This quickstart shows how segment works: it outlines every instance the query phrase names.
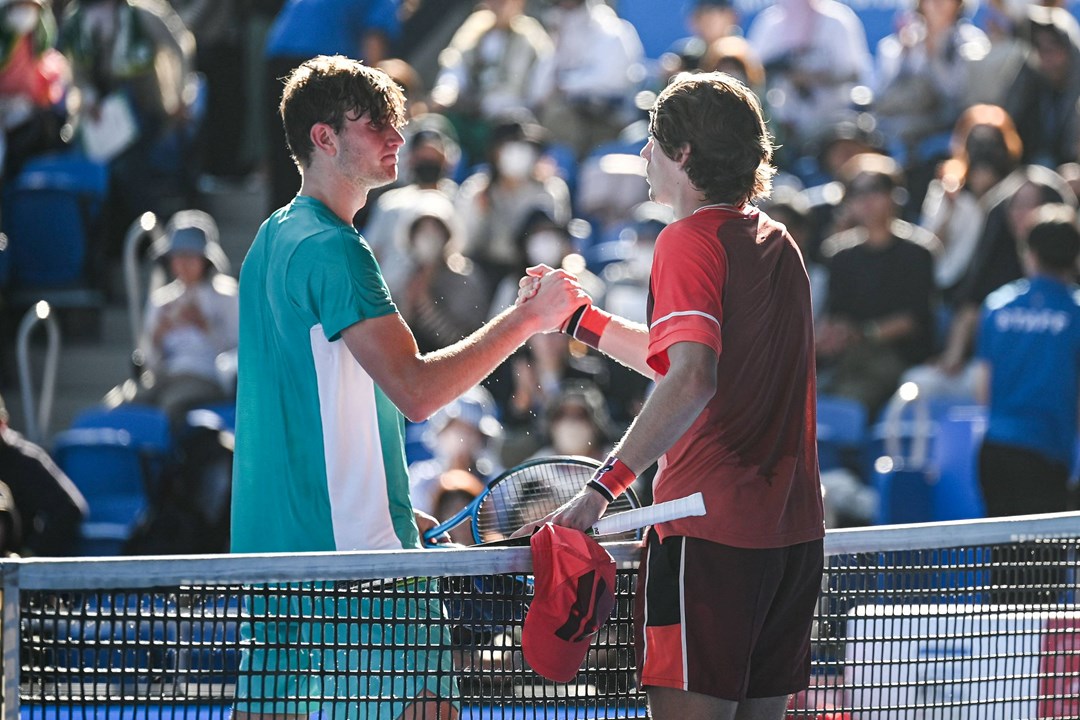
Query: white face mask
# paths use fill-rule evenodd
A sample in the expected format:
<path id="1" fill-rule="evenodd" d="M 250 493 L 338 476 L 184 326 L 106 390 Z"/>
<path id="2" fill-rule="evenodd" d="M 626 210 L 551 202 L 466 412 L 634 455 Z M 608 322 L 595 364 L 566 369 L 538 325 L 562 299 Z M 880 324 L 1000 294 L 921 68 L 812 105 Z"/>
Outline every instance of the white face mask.
<path id="1" fill-rule="evenodd" d="M 429 265 L 437 262 L 443 255 L 446 239 L 441 233 L 424 230 L 419 230 L 413 238 L 412 253 L 414 260 L 423 265 Z"/>
<path id="2" fill-rule="evenodd" d="M 592 452 L 595 439 L 595 432 L 593 427 L 588 421 L 575 419 L 568 419 L 555 422 L 551 428 L 551 436 L 552 444 L 556 452 L 562 454 L 580 455 Z"/>
<path id="3" fill-rule="evenodd" d="M 523 142 L 508 142 L 502 146 L 499 152 L 497 161 L 499 172 L 503 176 L 514 179 L 523 179 L 533 171 L 537 157 L 537 152 L 531 144 Z"/>
<path id="4" fill-rule="evenodd" d="M 4 23 L 13 33 L 20 36 L 32 33 L 37 26 L 40 19 L 40 9 L 37 5 L 21 3 L 9 7 L 6 11 L 4 17 Z"/>
<path id="5" fill-rule="evenodd" d="M 565 246 L 562 238 L 559 233 L 552 231 L 540 231 L 530 236 L 526 241 L 526 254 L 530 265 L 543 264 L 556 268 L 561 265 L 564 255 Z"/>

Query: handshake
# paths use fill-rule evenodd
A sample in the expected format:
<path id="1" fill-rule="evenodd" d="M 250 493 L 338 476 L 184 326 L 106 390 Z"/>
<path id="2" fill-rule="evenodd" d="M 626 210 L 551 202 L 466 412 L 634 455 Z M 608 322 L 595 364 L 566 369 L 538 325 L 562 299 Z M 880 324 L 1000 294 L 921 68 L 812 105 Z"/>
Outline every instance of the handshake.
<path id="1" fill-rule="evenodd" d="M 540 317 L 542 325 L 540 332 L 560 331 L 594 348 L 599 348 L 601 337 L 612 318 L 610 314 L 593 306 L 591 298 L 572 275 L 563 270 L 557 270 L 545 265 L 538 265 L 526 269 L 526 274 L 519 282 L 519 289 L 515 307 L 533 310 Z"/>
<path id="2" fill-rule="evenodd" d="M 580 284 L 575 276 L 562 269 L 557 269 L 541 264 L 526 269 L 526 275 L 520 279 L 518 293 L 515 303 L 515 307 L 538 318 L 541 327 L 537 332 L 549 332 L 565 330 L 569 320 L 584 307 L 591 305 L 592 299 Z"/>

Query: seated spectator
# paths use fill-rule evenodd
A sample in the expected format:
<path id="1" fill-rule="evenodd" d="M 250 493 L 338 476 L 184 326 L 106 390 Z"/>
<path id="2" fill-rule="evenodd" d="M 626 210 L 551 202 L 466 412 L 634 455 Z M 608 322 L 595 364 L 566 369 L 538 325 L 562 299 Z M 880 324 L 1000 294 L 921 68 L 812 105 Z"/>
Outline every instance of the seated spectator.
<path id="1" fill-rule="evenodd" d="M 78 489 L 42 448 L 28 441 L 8 425 L 8 414 L 2 398 L 0 398 L 0 481 L 9 488 L 21 530 L 21 542 L 14 543 L 15 538 L 9 538 L 7 549 L 25 556 L 67 556 L 75 553 L 81 523 L 88 514 L 87 503 Z"/>
<path id="2" fill-rule="evenodd" d="M 67 118 L 63 104 L 67 87 L 71 82 L 70 67 L 66 59 L 52 47 L 57 30 L 54 17 L 47 0 L 5 0 L 0 6 L 0 131 L 4 133 L 3 177 L 14 178 L 24 161 L 37 154 L 62 147 L 61 128 Z"/>
<path id="3" fill-rule="evenodd" d="M 738 24 L 737 12 L 731 0 L 692 0 L 684 5 L 688 8 L 686 23 L 693 34 L 675 41 L 659 60 L 659 77 L 652 78 L 659 81 L 659 88 L 664 87 L 671 78 L 680 72 L 691 72 L 703 69 L 703 60 L 710 48 L 721 39 L 729 37 L 741 37 L 742 31 Z"/>
<path id="4" fill-rule="evenodd" d="M 563 382 L 557 394 L 551 398 L 545 411 L 544 427 L 547 444 L 535 453 L 535 457 L 546 457 L 556 455 L 584 456 L 597 460 L 605 459 L 613 444 L 618 438 L 618 432 L 613 424 L 602 391 L 592 382 L 574 379 Z"/>
<path id="5" fill-rule="evenodd" d="M 692 7 L 689 14 L 688 23 L 693 32 L 693 36 L 701 41 L 703 48 L 709 48 L 722 38 L 740 36 L 741 32 L 738 23 L 738 15 L 732 0 L 693 0 Z"/>
<path id="6" fill-rule="evenodd" d="M 1049 203 L 1035 210 L 1022 252 L 1026 279 L 1016 280 L 990 294 L 983 305 L 976 354 L 979 400 L 989 406 L 988 423 L 979 455 L 979 477 L 989 517 L 1066 511 L 1068 507 L 1069 470 L 1075 457 L 1078 409 L 1080 402 L 1080 290 L 1076 283 L 1080 236 L 1074 207 Z"/>
<path id="7" fill-rule="evenodd" d="M 848 161 L 861 153 L 884 154 L 884 138 L 876 129 L 876 120 L 868 113 L 850 114 L 822 132 L 810 148 L 815 158 L 802 158 L 797 169 L 800 178 L 806 185 L 803 191 L 809 205 L 812 221 L 812 233 L 803 252 L 805 256 L 821 261 L 821 245 L 825 238 L 851 227 L 842 209 L 843 186 L 840 181 L 842 169 Z"/>
<path id="8" fill-rule="evenodd" d="M 548 137 L 546 131 L 524 113 L 501 118 L 493 128 L 490 151 L 490 167 L 476 172 L 463 182 L 456 199 L 456 205 L 465 230 L 466 241 L 464 254 L 479 265 L 493 286 L 507 273 L 521 273 L 525 265 L 525 258 L 514 234 L 523 224 L 528 215 L 538 208 L 548 211 L 557 222 L 566 223 L 570 218 L 570 197 L 566 183 L 554 174 L 542 158 Z"/>
<path id="9" fill-rule="evenodd" d="M 520 108 L 537 111 L 550 80 L 554 55 L 551 38 L 537 20 L 525 14 L 525 0 L 487 0 L 485 5 L 470 15 L 456 32 L 449 45 L 439 56 L 439 72 L 431 93 L 433 109 L 446 111 L 456 124 L 466 152 L 473 163 L 485 158 L 492 123 L 505 113 Z"/>
<path id="10" fill-rule="evenodd" d="M 1033 4 L 1028 7 L 1028 30 L 1032 49 L 1027 62 L 1014 81 L 1004 101 L 1004 106 L 1014 121 L 1023 142 L 1024 161 L 1052 168 L 1064 163 L 1077 160 L 1077 143 L 1080 138 L 1080 123 L 1077 112 L 1077 103 L 1080 98 L 1080 24 L 1065 7 L 1047 7 Z"/>
<path id="11" fill-rule="evenodd" d="M 491 295 L 485 278 L 460 251 L 462 241 L 460 229 L 452 202 L 437 191 L 424 191 L 416 200 L 415 213 L 403 239 L 411 270 L 401 294 L 394 297 L 402 316 L 409 323 L 421 352 L 428 352 L 445 347 L 465 337 L 483 324 Z"/>
<path id="12" fill-rule="evenodd" d="M 555 42 L 555 59 L 553 76 L 548 86 L 549 93 L 541 105 L 540 118 L 543 125 L 550 130 L 555 141 L 573 148 L 579 160 L 600 144 L 617 138 L 621 130 L 635 118 L 633 96 L 645 80 L 644 51 L 636 29 L 628 22 L 618 17 L 613 9 L 599 0 L 545 0 L 551 7 L 545 18 Z"/>
<path id="13" fill-rule="evenodd" d="M 523 267 L 541 264 L 556 268 L 562 268 L 574 273 L 589 293 L 596 294 L 602 291 L 602 282 L 584 267 L 584 261 L 575 251 L 576 238 L 572 235 L 569 224 L 557 222 L 550 212 L 544 209 L 535 209 L 525 218 L 516 236 L 519 251 L 524 259 Z M 495 289 L 487 316 L 493 317 L 516 302 L 521 270 L 509 272 L 501 278 Z"/>
<path id="14" fill-rule="evenodd" d="M 931 183 L 922 205 L 920 225 L 936 235 L 942 243 L 943 251 L 936 264 L 935 279 L 946 306 L 951 307 L 957 286 L 971 264 L 979 237 L 983 230 L 987 210 L 982 201 L 987 193 L 1018 166 L 1022 150 L 1022 143 L 1011 120 L 1001 107 L 986 105 L 976 105 L 966 110 L 958 121 L 951 139 L 951 157 L 940 166 L 938 178 Z"/>
<path id="15" fill-rule="evenodd" d="M 109 163 L 112 192 L 107 236 L 111 252 L 118 254 L 120 242 L 130 223 L 145 210 L 169 215 L 177 199 L 186 207 L 193 198 L 195 177 L 184 142 L 195 97 L 194 38 L 168 4 L 129 0 L 92 0 L 68 5 L 61 25 L 60 48 L 71 62 L 78 96 L 77 120 L 83 149 L 93 158 Z"/>
<path id="16" fill-rule="evenodd" d="M 1023 270 L 1020 263 L 1020 238 L 1026 237 L 1031 225 L 1034 210 L 1047 203 L 1063 203 L 1076 207 L 1076 197 L 1066 182 L 1052 170 L 1036 165 L 1021 166 L 1000 182 L 984 197 L 983 202 L 987 209 L 986 220 L 970 265 L 956 289 L 953 315 L 943 351 L 936 364 L 946 378 L 947 392 L 960 392 L 968 398 L 973 391 L 969 363 L 981 305 L 991 291 L 1023 276 Z"/>
<path id="17" fill-rule="evenodd" d="M 465 470 L 453 469 L 445 472 L 439 476 L 431 514 L 440 521 L 448 520 L 464 509 L 484 491 L 486 485 L 473 474 Z M 449 534 L 452 543 L 467 546 L 475 544 L 472 533 L 470 522 L 464 522 L 450 529 Z"/>
<path id="18" fill-rule="evenodd" d="M 451 200 L 456 197 L 458 185 L 449 177 L 460 159 L 460 151 L 449 124 L 441 115 L 427 114 L 411 121 L 399 168 L 399 186 L 390 188 L 378 194 L 370 193 L 367 206 L 372 208 L 365 218 L 363 208 L 354 219 L 379 262 L 384 278 L 393 297 L 400 297 L 406 280 L 413 268 L 405 246 L 405 233 L 415 216 L 416 209 L 422 204 L 421 199 L 430 193 L 438 193 Z"/>
<path id="19" fill-rule="evenodd" d="M 940 245 L 929 232 L 898 219 L 899 193 L 904 189 L 898 165 L 888 157 L 868 154 L 854 157 L 845 168 L 845 206 L 855 226 L 826 240 L 823 251 L 829 265 L 829 283 L 825 314 L 817 334 L 820 392 L 859 400 L 873 418 L 896 388 L 903 370 L 926 359 L 933 350 L 934 326 L 933 262 Z"/>
<path id="20" fill-rule="evenodd" d="M 857 85 L 870 86 L 873 67 L 862 22 L 849 7 L 833 0 L 782 0 L 765 8 L 750 26 L 747 38 L 764 66 L 772 99 L 773 121 L 779 123 L 796 156 L 803 155 L 820 132 L 829 126 L 852 107 L 851 91 Z"/>
<path id="21" fill-rule="evenodd" d="M 221 356 L 236 352 L 238 340 L 238 301 L 236 280 L 222 272 L 226 267 L 225 257 L 218 242 L 218 229 L 212 218 L 202 211 L 188 210 L 175 214 L 166 227 L 167 252 L 163 256 L 175 280 L 153 292 L 148 301 L 143 334 L 140 344 L 144 365 L 143 380 L 132 401 L 158 405 L 169 418 L 174 431 L 184 427 L 187 411 L 200 405 L 223 401 L 233 396 L 235 379 L 224 374 L 219 368 L 236 365 L 220 363 Z"/>
<path id="22" fill-rule="evenodd" d="M 909 22 L 878 43 L 874 108 L 882 133 L 896 141 L 905 154 L 909 168 L 932 158 L 923 155 L 918 144 L 930 136 L 949 131 L 956 122 L 963 107 L 968 79 L 968 64 L 985 56 L 989 51 L 989 40 L 983 32 L 964 18 L 965 0 L 918 0 Z"/>
<path id="23" fill-rule="evenodd" d="M 737 36 L 726 36 L 718 39 L 707 47 L 700 63 L 700 70 L 704 72 L 718 71 L 727 73 L 738 79 L 750 88 L 764 100 L 766 79 L 764 68 L 753 49 L 744 38 Z"/>
<path id="24" fill-rule="evenodd" d="M 429 432 L 424 441 L 433 449 L 434 458 L 412 463 L 409 467 L 411 500 L 415 509 L 434 514 L 442 477 L 446 472 L 455 470 L 468 472 L 485 483 L 495 478 L 503 469 L 499 456 L 499 446 L 503 437 L 503 428 L 496 415 L 496 405 L 490 393 L 481 386 L 476 386 L 435 414 L 429 421 Z M 436 515 L 441 521 L 448 518 Z"/>

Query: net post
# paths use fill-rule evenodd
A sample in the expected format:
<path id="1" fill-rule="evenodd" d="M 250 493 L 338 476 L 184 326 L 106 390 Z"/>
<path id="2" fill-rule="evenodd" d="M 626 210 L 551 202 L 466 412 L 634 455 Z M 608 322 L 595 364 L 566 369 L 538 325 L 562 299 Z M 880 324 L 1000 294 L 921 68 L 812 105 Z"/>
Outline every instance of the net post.
<path id="1" fill-rule="evenodd" d="M 0 566 L 0 645 L 0 667 L 3 673 L 0 701 L 3 720 L 19 720 L 20 714 L 20 608 L 19 565 L 15 562 L 2 562 Z"/>

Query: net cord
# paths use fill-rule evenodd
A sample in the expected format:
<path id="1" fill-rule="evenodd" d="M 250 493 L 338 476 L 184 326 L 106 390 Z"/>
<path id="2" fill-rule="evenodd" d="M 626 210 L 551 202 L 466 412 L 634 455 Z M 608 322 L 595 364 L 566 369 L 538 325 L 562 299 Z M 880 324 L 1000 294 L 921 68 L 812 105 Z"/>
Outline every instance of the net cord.
<path id="1" fill-rule="evenodd" d="M 0 568 L 5 586 L 34 590 L 149 588 L 165 586 L 289 582 L 312 580 L 364 580 L 400 577 L 405 567 L 411 577 L 524 573 L 532 571 L 531 549 L 527 547 L 494 547 L 435 551 L 429 549 L 314 553 L 82 558 L 74 559 L 15 559 L 0 561 Z M 832 530 L 825 535 L 826 556 L 871 552 L 969 547 L 1051 538 L 1080 537 L 1080 511 L 989 520 L 984 519 Z M 641 543 L 631 541 L 604 544 L 620 569 L 633 569 L 640 555 Z"/>

